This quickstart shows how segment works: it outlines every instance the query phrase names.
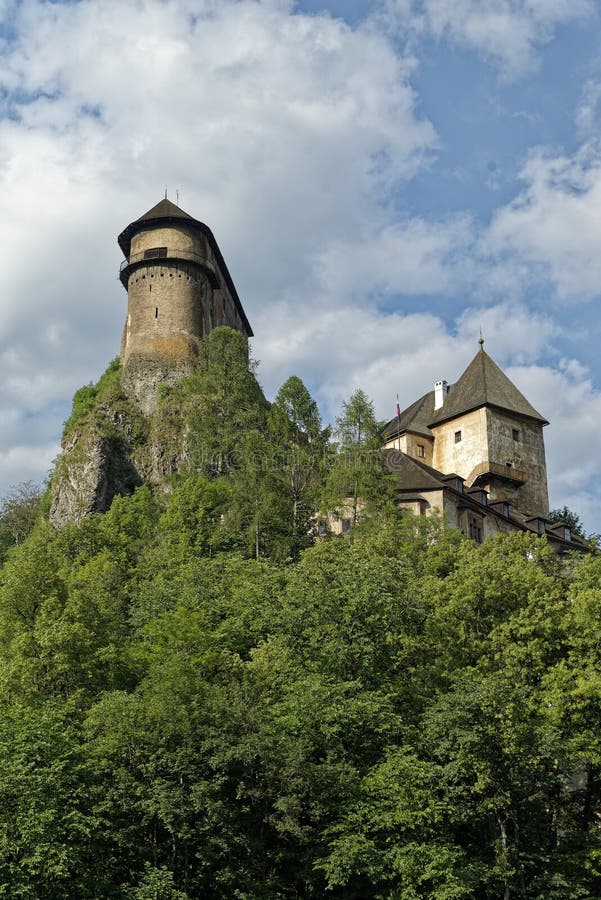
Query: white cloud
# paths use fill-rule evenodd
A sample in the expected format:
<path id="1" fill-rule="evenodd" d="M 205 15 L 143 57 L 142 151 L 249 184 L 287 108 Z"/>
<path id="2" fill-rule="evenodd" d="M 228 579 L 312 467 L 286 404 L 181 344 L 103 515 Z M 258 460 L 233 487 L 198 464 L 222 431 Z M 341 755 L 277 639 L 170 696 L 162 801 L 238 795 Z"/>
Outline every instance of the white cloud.
<path id="1" fill-rule="evenodd" d="M 497 211 L 483 242 L 483 251 L 495 256 L 522 260 L 540 281 L 548 278 L 560 299 L 568 302 L 595 297 L 599 294 L 601 283 L 601 257 L 598 250 L 601 245 L 601 145 L 591 143 L 583 146 L 574 156 L 554 155 L 547 151 L 534 151 L 519 174 L 526 186 L 511 203 Z"/>
<path id="2" fill-rule="evenodd" d="M 576 360 L 562 359 L 557 368 L 537 366 L 510 368 L 507 373 L 533 404 L 538 409 L 552 421 L 545 431 L 551 508 L 557 508 L 566 505 L 580 515 L 587 530 L 601 530 L 599 507 L 601 500 L 601 485 L 599 481 L 599 460 L 601 456 L 601 392 L 594 385 L 590 372 Z"/>
<path id="3" fill-rule="evenodd" d="M 366 297 L 382 295 L 401 294 L 427 295 L 454 290 L 468 280 L 471 267 L 469 251 L 475 241 L 473 224 L 467 215 L 458 215 L 443 221 L 428 221 L 417 217 L 386 225 L 379 229 L 365 229 L 355 234 L 352 240 L 332 240 L 316 256 L 316 272 L 320 293 L 326 297 L 365 302 Z"/>
<path id="4" fill-rule="evenodd" d="M 550 316 L 530 311 L 523 303 L 503 302 L 489 307 L 467 307 L 460 315 L 457 322 L 458 333 L 464 339 L 470 339 L 474 346 L 481 330 L 487 350 L 490 348 L 496 362 L 501 365 L 510 360 L 514 364 L 525 364 L 551 355 L 554 339 L 561 336 L 561 328 Z"/>
<path id="5" fill-rule="evenodd" d="M 598 133 L 599 127 L 599 104 L 601 100 L 601 83 L 594 79 L 589 79 L 584 85 L 582 89 L 581 100 L 576 110 L 575 121 L 578 129 L 585 139 L 589 139 L 595 132 Z"/>
<path id="6" fill-rule="evenodd" d="M 440 40 L 448 40 L 453 44 L 475 50 L 482 58 L 496 66 L 504 78 L 513 79 L 532 72 L 539 64 L 538 49 L 553 39 L 556 30 L 563 25 L 582 19 L 593 13 L 594 6 L 591 0 L 412 0 L 387 0 L 386 7 L 390 16 L 403 27 L 418 34 L 428 33 Z"/>

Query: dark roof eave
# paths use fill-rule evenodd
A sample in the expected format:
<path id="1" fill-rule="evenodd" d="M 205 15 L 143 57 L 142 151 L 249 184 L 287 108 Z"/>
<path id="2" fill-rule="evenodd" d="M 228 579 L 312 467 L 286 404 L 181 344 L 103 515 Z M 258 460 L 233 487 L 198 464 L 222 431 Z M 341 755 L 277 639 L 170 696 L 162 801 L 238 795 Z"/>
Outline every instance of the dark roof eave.
<path id="1" fill-rule="evenodd" d="M 504 412 L 509 413 L 517 418 L 527 419 L 536 422 L 544 427 L 550 423 L 541 416 L 534 416 L 486 401 L 485 402 L 476 404 L 463 410 L 459 413 L 452 413 L 446 417 L 442 416 L 428 426 L 430 428 L 434 428 L 444 423 L 451 421 L 456 418 L 459 418 L 482 407 L 487 407 L 493 409 L 498 409 Z"/>

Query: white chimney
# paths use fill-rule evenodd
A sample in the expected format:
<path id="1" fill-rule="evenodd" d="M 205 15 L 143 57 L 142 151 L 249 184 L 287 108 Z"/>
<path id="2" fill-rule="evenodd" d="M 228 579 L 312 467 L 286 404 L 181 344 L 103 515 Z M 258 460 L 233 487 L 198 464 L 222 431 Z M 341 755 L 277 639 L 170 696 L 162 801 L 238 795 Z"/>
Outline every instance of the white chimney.
<path id="1" fill-rule="evenodd" d="M 448 390 L 448 384 L 446 380 L 435 381 L 434 392 L 434 409 L 437 410 L 443 406 Z"/>

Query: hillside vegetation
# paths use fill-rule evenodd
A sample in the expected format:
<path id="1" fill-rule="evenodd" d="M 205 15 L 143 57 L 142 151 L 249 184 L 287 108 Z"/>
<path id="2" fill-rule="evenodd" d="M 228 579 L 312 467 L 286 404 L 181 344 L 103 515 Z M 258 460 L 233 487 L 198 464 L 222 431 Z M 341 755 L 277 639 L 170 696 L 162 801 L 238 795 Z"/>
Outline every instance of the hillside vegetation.
<path id="1" fill-rule="evenodd" d="M 298 378 L 287 380 L 272 406 L 266 404 L 236 333 L 220 328 L 208 339 L 198 371 L 163 401 L 183 410 L 188 446 L 186 466 L 160 491 L 143 484 L 108 510 L 57 531 L 40 515 L 28 536 L 4 540 L 0 585 L 0 896 L 16 899 L 259 900 L 333 897 L 342 900 L 485 900 L 597 898 L 601 895 L 600 793 L 601 749 L 601 557 L 595 554 L 560 563 L 544 540 L 529 534 L 502 535 L 478 547 L 442 522 L 402 516 L 395 510 L 393 483 L 377 464 L 377 427 L 370 404 L 359 391 L 344 405 L 335 449 L 313 401 Z M 349 536 L 317 536 L 320 510 L 343 507 L 357 520 Z M 84 425 L 105 389 L 78 395 L 71 428 Z"/>

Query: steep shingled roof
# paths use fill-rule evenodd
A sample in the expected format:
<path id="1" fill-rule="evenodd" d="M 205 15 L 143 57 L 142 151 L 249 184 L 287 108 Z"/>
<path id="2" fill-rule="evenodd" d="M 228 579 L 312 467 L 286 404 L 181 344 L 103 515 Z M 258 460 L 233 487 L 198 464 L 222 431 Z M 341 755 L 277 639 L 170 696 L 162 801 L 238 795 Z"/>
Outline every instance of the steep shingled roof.
<path id="1" fill-rule="evenodd" d="M 412 404 L 401 413 L 400 423 L 398 423 L 396 417 L 390 420 L 384 428 L 383 432 L 386 438 L 394 438 L 398 434 L 402 434 L 408 431 L 429 437 L 433 437 L 433 433 L 428 426 L 434 415 L 434 391 L 430 391 Z"/>
<path id="2" fill-rule="evenodd" d="M 485 406 L 493 406 L 515 414 L 533 419 L 543 424 L 548 424 L 547 420 L 533 407 L 485 351 L 482 347 L 457 382 L 450 387 L 443 406 L 435 414 L 428 424 L 432 426 L 457 417 L 475 409 Z"/>
<path id="3" fill-rule="evenodd" d="M 384 466 L 390 474 L 394 474 L 397 480 L 397 486 L 402 490 L 417 490 L 442 489 L 447 486 L 442 473 L 435 469 L 400 451 L 389 449 L 383 451 Z"/>
<path id="4" fill-rule="evenodd" d="M 434 390 L 428 392 L 404 410 L 401 414 L 400 423 L 394 417 L 384 426 L 383 433 L 385 438 L 392 439 L 398 434 L 409 432 L 429 437 L 434 436 L 430 426 L 438 424 L 484 406 L 493 406 L 537 420 L 544 425 L 549 423 L 527 400 L 485 351 L 481 349 L 455 384 L 450 385 L 444 405 L 438 410 L 434 411 Z"/>

